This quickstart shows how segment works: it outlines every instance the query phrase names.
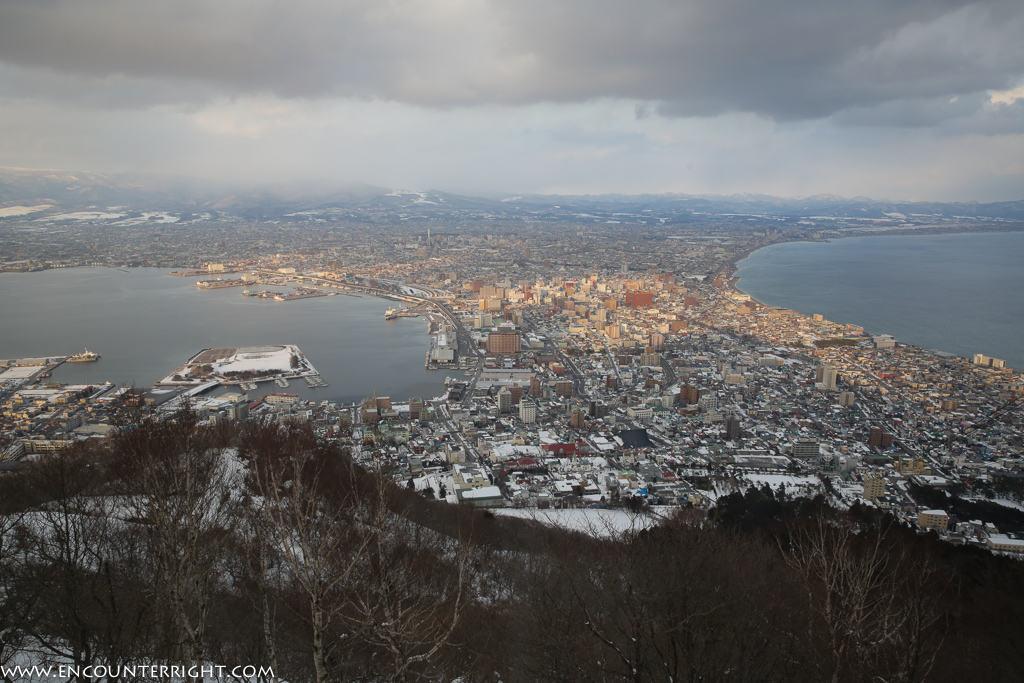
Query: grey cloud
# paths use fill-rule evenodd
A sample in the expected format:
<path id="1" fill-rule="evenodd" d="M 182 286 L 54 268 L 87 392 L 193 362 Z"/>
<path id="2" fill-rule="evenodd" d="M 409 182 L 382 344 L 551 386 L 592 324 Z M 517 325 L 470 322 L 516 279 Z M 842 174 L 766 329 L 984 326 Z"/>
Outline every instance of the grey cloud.
<path id="1" fill-rule="evenodd" d="M 946 123 L 939 131 L 950 136 L 968 134 L 977 134 L 989 136 L 1024 134 L 1024 100 L 1018 100 L 1010 104 L 987 105 L 978 110 L 973 116 L 955 119 Z"/>
<path id="2" fill-rule="evenodd" d="M 983 119 L 991 113 L 988 105 L 989 97 L 983 93 L 975 93 L 962 96 L 930 98 L 909 97 L 866 107 L 854 107 L 838 113 L 834 118 L 835 122 L 841 125 L 902 127 L 933 127 L 958 121 Z"/>
<path id="3" fill-rule="evenodd" d="M 85 77 L 79 74 L 47 68 L 17 68 L 0 62 L 0 101 L 20 100 L 25 101 L 42 100 L 94 109 L 136 109 L 164 105 L 201 105 L 223 93 L 212 84 L 190 81 L 180 78 L 166 78 L 158 80 L 120 75 Z"/>
<path id="4" fill-rule="evenodd" d="M 436 107 L 492 103 L 577 102 L 600 97 L 622 97 L 657 103 L 658 113 L 670 116 L 712 115 L 732 111 L 751 112 L 778 120 L 820 118 L 847 111 L 871 110 L 883 118 L 887 104 L 962 96 L 1015 86 L 1024 75 L 1024 7 L 1016 0 L 969 2 L 958 0 L 864 0 L 832 3 L 815 0 L 522 0 L 515 2 L 421 0 L 417 2 L 357 0 L 95 0 L 9 0 L 0 5 L 0 61 L 29 74 L 56 74 L 13 84 L 15 94 L 75 93 L 120 101 L 139 89 L 143 100 L 187 100 L 219 94 L 271 93 L 283 97 L 359 97 L 391 99 Z M 907 107 L 893 106 L 894 123 L 899 125 Z M 77 79 L 84 86 L 67 89 L 60 79 Z"/>

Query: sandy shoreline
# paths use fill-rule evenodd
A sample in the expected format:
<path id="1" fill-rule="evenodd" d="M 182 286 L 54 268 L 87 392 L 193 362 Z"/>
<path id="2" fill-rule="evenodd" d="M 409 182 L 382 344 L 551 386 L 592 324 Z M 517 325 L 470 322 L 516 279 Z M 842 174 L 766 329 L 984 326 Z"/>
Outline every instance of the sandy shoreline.
<path id="1" fill-rule="evenodd" d="M 737 256 L 728 262 L 723 270 L 730 275 L 727 283 L 730 288 L 749 297 L 751 301 L 764 308 L 785 308 L 793 311 L 807 319 L 814 314 L 779 305 L 773 305 L 758 298 L 741 287 L 742 277 L 735 275 L 740 269 L 740 263 L 759 251 L 773 245 L 801 242 L 809 243 L 826 242 L 852 237 L 925 236 L 981 234 L 1000 234 L 1008 232 L 1024 232 L 1020 228 L 1009 230 L 954 230 L 924 233 L 908 231 L 901 234 L 891 233 L 880 233 L 834 236 L 821 239 L 800 239 L 784 240 L 767 244 Z M 900 345 L 924 351 L 970 360 L 970 354 L 952 352 L 928 346 L 900 341 Z M 886 332 L 872 332 L 857 322 L 830 320 L 836 324 L 860 327 L 866 335 L 873 336 L 890 333 Z M 1007 363 L 1006 367 L 1021 371 Z"/>

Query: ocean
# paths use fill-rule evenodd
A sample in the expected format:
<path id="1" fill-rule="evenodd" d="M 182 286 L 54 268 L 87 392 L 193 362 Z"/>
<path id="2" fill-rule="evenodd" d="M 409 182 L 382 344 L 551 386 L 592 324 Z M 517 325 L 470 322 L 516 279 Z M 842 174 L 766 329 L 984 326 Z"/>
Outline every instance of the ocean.
<path id="1" fill-rule="evenodd" d="M 778 244 L 763 248 L 738 264 L 739 288 L 763 303 L 788 308 L 807 314 L 820 313 L 833 322 L 858 324 L 873 334 L 889 334 L 906 343 L 969 357 L 977 353 L 1001 359 L 1016 370 L 1024 370 L 1024 232 L 850 237 L 826 242 L 798 242 Z"/>
<path id="2" fill-rule="evenodd" d="M 242 286 L 203 291 L 191 286 L 198 278 L 169 277 L 163 269 L 78 268 L 0 274 L 0 359 L 73 354 L 86 348 L 103 356 L 96 362 L 61 365 L 52 377 L 64 383 L 111 383 L 150 386 L 203 348 L 283 344 L 296 344 L 331 386 L 310 390 L 302 380 L 292 381 L 287 391 L 309 399 L 351 402 L 376 393 L 404 402 L 411 396 L 429 398 L 443 394 L 445 373 L 423 368 L 430 342 L 424 318 L 384 321 L 384 311 L 396 303 L 373 297 L 341 295 L 283 302 L 241 296 Z M 249 396 L 283 390 L 268 381 Z"/>

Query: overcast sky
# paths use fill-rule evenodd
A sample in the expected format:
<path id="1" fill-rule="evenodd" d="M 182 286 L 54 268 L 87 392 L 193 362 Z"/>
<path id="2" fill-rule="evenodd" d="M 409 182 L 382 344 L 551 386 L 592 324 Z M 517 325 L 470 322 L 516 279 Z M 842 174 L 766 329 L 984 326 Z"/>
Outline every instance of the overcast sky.
<path id="1" fill-rule="evenodd" d="M 322 179 L 470 193 L 749 192 L 796 196 L 824 193 L 878 198 L 994 201 L 1024 198 L 1024 1 L 924 0 L 295 0 L 0 0 L 0 165 L 102 171 L 155 171 L 241 181 Z"/>

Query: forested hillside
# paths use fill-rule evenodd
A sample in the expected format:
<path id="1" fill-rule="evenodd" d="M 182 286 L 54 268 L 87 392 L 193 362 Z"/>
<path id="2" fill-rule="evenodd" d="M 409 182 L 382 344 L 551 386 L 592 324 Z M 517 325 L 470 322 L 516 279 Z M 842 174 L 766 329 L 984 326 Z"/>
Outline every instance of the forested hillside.
<path id="1" fill-rule="evenodd" d="M 1024 569 L 1020 562 L 917 535 L 864 507 L 841 513 L 817 499 L 782 499 L 769 489 L 726 496 L 710 513 L 686 508 L 651 529 L 608 536 L 564 531 L 467 507 L 436 503 L 390 483 L 387 473 L 357 468 L 341 446 L 318 438 L 305 427 L 262 424 L 208 426 L 186 411 L 170 422 L 130 424 L 108 440 L 54 453 L 0 477 L 0 665 L 40 662 L 117 665 L 146 661 L 266 665 L 287 681 L 1024 681 Z"/>

